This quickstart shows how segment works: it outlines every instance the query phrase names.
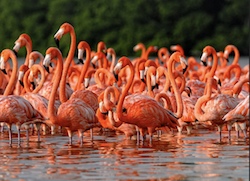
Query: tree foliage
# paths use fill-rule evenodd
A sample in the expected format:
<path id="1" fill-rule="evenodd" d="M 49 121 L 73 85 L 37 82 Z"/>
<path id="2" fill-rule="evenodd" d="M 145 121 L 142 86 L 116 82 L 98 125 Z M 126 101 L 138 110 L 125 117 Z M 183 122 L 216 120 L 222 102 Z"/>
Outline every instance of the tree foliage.
<path id="1" fill-rule="evenodd" d="M 0 49 L 12 48 L 15 41 L 21 33 L 26 33 L 30 35 L 32 39 L 34 49 L 44 53 L 47 48 L 51 46 L 55 46 L 53 36 L 63 22 L 70 22 L 75 28 L 77 38 L 77 42 L 84 40 L 88 42 L 95 51 L 98 41 L 104 41 L 108 47 L 113 47 L 116 51 L 118 56 L 126 55 L 134 57 L 133 46 L 140 42 L 144 43 L 146 46 L 153 45 L 160 47 L 169 47 L 173 44 L 178 44 L 182 45 L 185 51 L 186 55 L 199 55 L 204 47 L 208 44 L 214 46 L 217 51 L 222 51 L 227 44 L 234 44 L 239 48 L 241 55 L 248 55 L 249 51 L 249 2 L 246 0 L 184 0 L 175 1 L 159 0 L 129 0 L 123 1 L 111 0 L 107 1 L 103 0 L 92 1 L 86 0 L 45 0 L 41 1 L 25 0 L 12 0 L 11 3 L 7 0 L 0 0 L 0 18 L 1 22 L 0 31 Z M 69 37 L 61 39 L 60 48 L 63 54 L 67 53 L 69 46 Z"/>

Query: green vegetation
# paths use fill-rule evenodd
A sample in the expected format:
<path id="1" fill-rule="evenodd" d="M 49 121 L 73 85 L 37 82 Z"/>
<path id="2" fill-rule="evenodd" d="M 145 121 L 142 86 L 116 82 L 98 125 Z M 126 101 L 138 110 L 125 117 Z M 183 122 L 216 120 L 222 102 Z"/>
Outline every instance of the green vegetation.
<path id="1" fill-rule="evenodd" d="M 53 36 L 63 22 L 70 22 L 75 28 L 78 42 L 85 39 L 95 51 L 98 41 L 104 41 L 108 47 L 113 47 L 116 51 L 117 55 L 135 56 L 137 54 L 133 50 L 133 46 L 140 42 L 144 43 L 146 46 L 153 45 L 160 47 L 169 47 L 174 44 L 179 44 L 183 46 L 186 55 L 200 56 L 202 49 L 207 45 L 211 45 L 218 51 L 223 51 L 226 44 L 234 44 L 240 51 L 241 55 L 249 55 L 249 0 L 181 0 L 177 1 L 157 0 L 97 0 L 93 1 L 89 0 L 44 0 L 40 1 L 36 0 L 11 0 L 1 0 L 0 3 L 0 49 L 12 48 L 15 41 L 21 33 L 26 33 L 31 36 L 34 50 L 37 50 L 44 54 L 46 49 L 51 46 L 55 46 Z M 63 38 L 60 44 L 63 53 L 68 51 L 68 47 L 69 39 Z"/>

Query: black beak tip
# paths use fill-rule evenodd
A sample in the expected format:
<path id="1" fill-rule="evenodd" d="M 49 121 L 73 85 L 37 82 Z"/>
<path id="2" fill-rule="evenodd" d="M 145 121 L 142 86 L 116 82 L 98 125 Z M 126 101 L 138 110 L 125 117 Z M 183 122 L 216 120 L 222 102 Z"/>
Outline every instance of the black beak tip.
<path id="1" fill-rule="evenodd" d="M 141 81 L 144 83 L 146 83 L 144 78 L 141 78 Z"/>
<path id="2" fill-rule="evenodd" d="M 221 80 L 219 78 L 218 83 L 218 85 L 221 86 Z"/>
<path id="3" fill-rule="evenodd" d="M 183 70 L 183 73 L 184 75 L 188 67 L 186 66 Z"/>
<path id="4" fill-rule="evenodd" d="M 96 65 L 92 63 L 91 63 L 94 69 L 96 68 Z"/>
<path id="5" fill-rule="evenodd" d="M 36 86 L 34 82 L 31 82 L 33 90 L 37 87 Z"/>
<path id="6" fill-rule="evenodd" d="M 54 39 L 56 44 L 59 49 L 59 39 L 55 38 Z"/>
<path id="7" fill-rule="evenodd" d="M 156 83 L 155 88 L 158 89 L 159 89 L 159 85 L 160 84 Z"/>
<path id="8" fill-rule="evenodd" d="M 90 87 L 89 86 L 89 84 L 85 85 L 83 82 L 83 86 L 86 88 Z"/>
<path id="9" fill-rule="evenodd" d="M 13 50 L 14 53 L 17 57 L 18 55 L 17 51 Z"/>
<path id="10" fill-rule="evenodd" d="M 23 81 L 19 80 L 20 85 L 23 87 L 24 87 L 24 85 Z"/>
<path id="11" fill-rule="evenodd" d="M 6 75 L 7 75 L 6 69 L 1 69 L 2 72 Z"/>
<path id="12" fill-rule="evenodd" d="M 49 67 L 48 67 L 44 65 L 45 70 L 49 73 L 51 73 L 49 71 Z"/>
<path id="13" fill-rule="evenodd" d="M 78 59 L 77 65 L 78 64 L 84 64 L 84 61 L 82 59 Z"/>
<path id="14" fill-rule="evenodd" d="M 114 71 L 113 73 L 113 74 L 115 78 L 117 82 L 118 80 L 118 73 L 117 75 Z"/>
<path id="15" fill-rule="evenodd" d="M 207 66 L 207 63 L 205 61 L 201 61 L 204 66 Z"/>

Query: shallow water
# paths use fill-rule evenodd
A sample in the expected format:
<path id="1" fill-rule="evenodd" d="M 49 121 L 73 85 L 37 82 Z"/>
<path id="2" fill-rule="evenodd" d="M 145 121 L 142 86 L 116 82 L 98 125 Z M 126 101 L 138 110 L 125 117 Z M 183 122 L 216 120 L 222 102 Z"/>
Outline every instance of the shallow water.
<path id="1" fill-rule="evenodd" d="M 223 132 L 223 140 L 219 142 L 219 136 L 216 131 L 197 129 L 190 135 L 186 135 L 184 131 L 183 135 L 164 133 L 159 140 L 156 134 L 151 145 L 147 140 L 143 143 L 137 144 L 137 140 L 126 140 L 123 135 L 117 135 L 113 133 L 105 132 L 102 135 L 95 133 L 92 142 L 88 134 L 85 135 L 84 142 L 82 146 L 78 143 L 76 134 L 73 138 L 73 146 L 68 146 L 68 139 L 66 134 L 48 135 L 41 136 L 41 141 L 39 144 L 35 135 L 31 136 L 29 144 L 25 141 L 25 135 L 23 132 L 21 146 L 18 146 L 17 141 L 16 134 L 14 134 L 12 148 L 9 145 L 7 132 L 0 134 L 0 158 L 1 162 L 0 167 L 0 180 L 103 180 L 200 180 L 212 180 L 218 181 L 235 180 L 239 181 L 244 180 L 249 180 L 249 140 L 246 141 L 242 138 L 237 139 L 234 132 L 232 134 L 232 139 L 230 143 L 227 138 L 227 132 Z"/>

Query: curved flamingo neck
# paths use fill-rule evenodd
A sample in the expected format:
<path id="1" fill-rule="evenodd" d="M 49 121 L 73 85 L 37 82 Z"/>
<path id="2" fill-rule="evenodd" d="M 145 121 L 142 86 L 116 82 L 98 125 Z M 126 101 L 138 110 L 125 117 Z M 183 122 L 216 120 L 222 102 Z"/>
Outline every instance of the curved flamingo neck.
<path id="1" fill-rule="evenodd" d="M 38 93 L 41 88 L 42 88 L 45 81 L 45 72 L 43 68 L 43 66 L 42 68 L 39 64 L 35 64 L 29 69 L 28 69 L 24 75 L 23 81 L 24 85 L 25 92 L 31 92 L 36 94 L 37 93 Z M 34 75 L 39 73 L 36 73 L 39 71 L 41 75 L 41 79 L 38 86 L 32 91 L 31 89 L 30 91 L 30 85 L 28 81 L 28 77 L 31 71 L 32 71 Z"/>
<path id="2" fill-rule="evenodd" d="M 207 120 L 208 119 L 204 117 L 205 115 L 205 114 L 202 109 L 202 105 L 208 101 L 211 97 L 212 91 L 212 86 L 213 78 L 208 78 L 206 88 L 206 94 L 199 98 L 196 103 L 195 105 L 194 112 L 195 115 L 198 120 L 201 121 Z"/>
<path id="3" fill-rule="evenodd" d="M 133 47 L 134 51 L 138 51 L 141 50 L 141 56 L 139 57 L 143 58 L 144 57 L 146 52 L 146 48 L 144 44 L 142 43 L 138 43 L 135 47 L 134 45 L 134 49 Z"/>
<path id="4" fill-rule="evenodd" d="M 125 99 L 125 97 L 126 97 L 131 86 L 134 78 L 135 71 L 133 66 L 129 59 L 125 57 L 123 57 L 119 60 L 123 59 L 125 64 L 125 66 L 129 66 L 130 73 L 128 79 L 128 80 L 123 90 L 119 100 L 118 102 L 117 109 L 117 115 L 120 120 L 123 116 L 122 109 L 123 103 Z"/>
<path id="5" fill-rule="evenodd" d="M 26 55 L 25 62 L 24 64 L 28 66 L 29 64 L 29 56 L 32 51 L 32 45 L 27 41 L 26 40 L 26 45 L 25 45 L 27 53 Z"/>
<path id="6" fill-rule="evenodd" d="M 67 56 L 63 67 L 62 78 L 61 82 L 60 83 L 60 95 L 59 93 L 60 100 L 62 103 L 67 101 L 66 92 L 66 82 L 68 71 L 69 68 L 72 61 L 74 57 L 76 46 L 76 35 L 73 27 L 72 29 L 71 27 L 70 32 L 71 42 L 69 52 Z"/>
<path id="7" fill-rule="evenodd" d="M 211 49 L 213 58 L 213 63 L 211 69 L 208 74 L 206 78 L 210 77 L 211 79 L 215 74 L 215 72 L 217 68 L 218 64 L 218 59 L 216 51 L 213 49 Z"/>
<path id="8" fill-rule="evenodd" d="M 172 67 L 174 62 L 180 62 L 181 53 L 177 52 L 174 52 L 170 57 L 170 58 L 167 63 L 168 71 L 168 76 L 173 89 L 177 104 L 177 108 L 176 117 L 178 118 L 182 117 L 183 111 L 183 104 L 179 88 L 177 87 L 174 77 L 173 72 L 171 67 Z"/>
<path id="9" fill-rule="evenodd" d="M 84 78 L 88 69 L 91 59 L 91 49 L 88 43 L 86 42 L 84 42 L 80 44 L 83 44 L 83 48 L 85 49 L 86 53 L 86 59 L 81 71 L 81 73 L 77 83 L 77 90 L 80 90 L 81 88 L 81 84 L 84 80 Z M 85 86 L 83 86 L 83 89 L 85 89 Z"/>
<path id="10" fill-rule="evenodd" d="M 110 67 L 109 69 L 111 73 L 113 73 L 114 65 L 115 67 L 116 58 L 116 54 L 114 50 L 115 49 L 110 48 L 108 49 L 112 49 L 109 51 L 111 51 L 111 55 L 112 57 Z"/>
<path id="11" fill-rule="evenodd" d="M 6 59 L 7 62 L 10 57 L 12 61 L 12 67 L 13 67 L 10 79 L 9 78 L 9 82 L 5 90 L 3 95 L 6 96 L 12 94 L 12 92 L 14 88 L 16 82 L 16 78 L 18 70 L 18 64 L 17 59 L 15 55 L 11 50 L 7 49 L 3 50 L 3 51 L 7 52 Z"/>
<path id="12" fill-rule="evenodd" d="M 235 79 L 236 77 L 235 81 L 239 80 L 239 79 L 241 75 L 241 68 L 239 64 L 232 64 L 228 66 L 224 73 L 224 80 L 227 79 L 231 79 L 232 71 L 235 70 Z"/>
<path id="13" fill-rule="evenodd" d="M 52 88 L 51 93 L 49 98 L 48 109 L 48 114 L 51 122 L 54 123 L 56 122 L 57 116 L 55 112 L 55 99 L 58 87 L 61 79 L 63 67 L 63 63 L 62 56 L 58 50 L 57 54 L 57 58 L 58 58 L 56 69 L 54 75 L 55 78 L 54 79 Z"/>
<path id="14" fill-rule="evenodd" d="M 152 83 L 151 75 L 154 74 L 155 74 L 155 72 L 156 68 L 152 66 L 149 67 L 151 68 L 149 68 L 147 73 L 146 76 L 146 82 L 148 93 L 149 96 L 153 98 L 155 97 L 155 95 L 152 89 L 151 83 Z"/>
<path id="15" fill-rule="evenodd" d="M 232 64 L 238 64 L 239 58 L 240 57 L 239 50 L 234 46 L 232 46 L 232 48 L 234 52 L 234 58 Z"/>

